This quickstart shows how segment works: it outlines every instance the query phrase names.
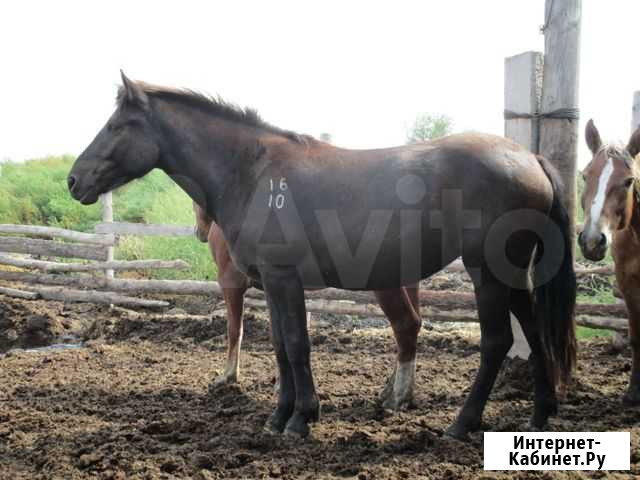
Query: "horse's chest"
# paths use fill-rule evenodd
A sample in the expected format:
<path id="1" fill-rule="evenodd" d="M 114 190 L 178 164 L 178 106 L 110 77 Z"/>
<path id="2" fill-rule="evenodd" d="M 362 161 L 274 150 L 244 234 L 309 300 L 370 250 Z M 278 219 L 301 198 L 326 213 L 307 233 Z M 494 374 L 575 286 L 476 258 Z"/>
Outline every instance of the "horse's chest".
<path id="1" fill-rule="evenodd" d="M 640 283 L 640 243 L 626 230 L 615 235 L 612 244 L 612 256 L 614 260 L 616 275 L 619 285 L 622 290 L 629 289 L 636 289 Z"/>

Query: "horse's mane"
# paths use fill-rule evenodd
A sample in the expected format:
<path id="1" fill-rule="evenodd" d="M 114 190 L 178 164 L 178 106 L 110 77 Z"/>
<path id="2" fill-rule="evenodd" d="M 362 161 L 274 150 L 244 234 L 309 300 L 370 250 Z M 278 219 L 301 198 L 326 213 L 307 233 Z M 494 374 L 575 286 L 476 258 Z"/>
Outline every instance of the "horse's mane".
<path id="1" fill-rule="evenodd" d="M 606 155 L 612 158 L 616 158 L 623 161 L 627 167 L 632 168 L 633 163 L 634 159 L 623 144 L 619 143 L 613 143 L 607 144 L 600 149 L 605 152 Z"/>
<path id="2" fill-rule="evenodd" d="M 255 109 L 249 108 L 243 108 L 233 103 L 226 101 L 219 96 L 213 96 L 189 89 L 179 89 L 155 85 L 140 81 L 134 83 L 149 97 L 172 101 L 209 113 L 218 117 L 245 125 L 262 129 L 275 134 L 281 135 L 298 143 L 305 143 L 313 137 L 306 135 L 301 135 L 293 131 L 287 130 L 274 126 L 263 120 Z M 116 103 L 121 104 L 125 95 L 124 87 L 121 86 L 118 90 Z"/>

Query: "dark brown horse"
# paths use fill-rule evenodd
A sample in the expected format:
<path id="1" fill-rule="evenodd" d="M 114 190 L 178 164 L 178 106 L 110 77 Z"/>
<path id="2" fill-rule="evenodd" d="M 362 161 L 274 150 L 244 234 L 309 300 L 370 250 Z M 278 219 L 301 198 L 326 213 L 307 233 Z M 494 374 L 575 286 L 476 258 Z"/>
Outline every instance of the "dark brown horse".
<path id="1" fill-rule="evenodd" d="M 263 288 L 260 284 L 238 270 L 232 261 L 229 249 L 221 229 L 206 212 L 194 202 L 193 207 L 196 219 L 196 236 L 200 241 L 208 243 L 213 259 L 218 268 L 218 281 L 222 290 L 227 312 L 227 359 L 225 371 L 209 385 L 211 391 L 222 385 L 237 382 L 239 377 L 240 355 L 243 331 L 243 317 L 244 295 L 249 287 Z M 386 408 L 396 410 L 410 404 L 413 398 L 415 375 L 416 338 L 420 328 L 420 308 L 417 284 L 399 290 L 375 291 L 381 307 L 388 316 L 396 339 L 398 365 L 381 393 L 382 405 Z M 408 317 L 404 308 L 404 295 L 407 295 L 413 308 L 412 314 Z M 394 297 L 394 292 L 402 294 Z"/>
<path id="2" fill-rule="evenodd" d="M 585 186 L 581 201 L 584 212 L 584 228 L 579 237 L 579 244 L 584 255 L 588 259 L 598 261 L 603 259 L 610 243 L 615 266 L 615 271 L 617 282 L 626 304 L 629 317 L 629 333 L 633 356 L 633 364 L 629 386 L 624 398 L 625 404 L 640 405 L 640 171 L 635 158 L 640 151 L 640 128 L 635 131 L 626 147 L 604 144 L 594 123 L 591 119 L 586 126 L 586 141 L 594 157 L 583 171 Z"/>
<path id="3" fill-rule="evenodd" d="M 319 418 L 319 404 L 312 376 L 304 297 L 304 288 L 333 287 L 358 290 L 389 290 L 407 318 L 412 316 L 411 301 L 397 290 L 428 277 L 461 255 L 474 283 L 482 336 L 480 367 L 465 404 L 448 433 L 459 438 L 480 426 L 482 414 L 497 374 L 512 343 L 509 310 L 518 317 L 532 349 L 535 371 L 535 402 L 532 424 L 540 429 L 556 409 L 555 380 L 568 377 L 574 364 L 575 346 L 573 311 L 575 300 L 575 280 L 569 233 L 572 228 L 562 201 L 556 172 L 548 163 L 504 138 L 478 134 L 454 135 L 431 143 L 376 150 L 347 150 L 271 126 L 260 119 L 257 114 L 193 92 L 164 88 L 131 81 L 124 76 L 115 113 L 76 161 L 67 179 L 72 196 L 84 204 L 96 203 L 99 195 L 159 167 L 168 174 L 201 206 L 223 231 L 234 265 L 247 276 L 261 281 L 267 298 L 280 380 L 279 401 L 266 426 L 275 431 L 304 436 L 309 433 L 308 423 Z M 416 322 L 406 322 L 414 330 Z"/>

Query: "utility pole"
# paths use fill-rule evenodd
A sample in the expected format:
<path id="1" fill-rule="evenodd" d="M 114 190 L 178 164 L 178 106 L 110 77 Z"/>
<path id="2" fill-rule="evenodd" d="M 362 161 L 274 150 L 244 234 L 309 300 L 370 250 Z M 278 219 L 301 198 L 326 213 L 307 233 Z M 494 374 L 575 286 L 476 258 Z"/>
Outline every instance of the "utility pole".
<path id="1" fill-rule="evenodd" d="M 576 201 L 576 181 L 578 133 L 579 116 L 578 111 L 579 89 L 579 62 L 582 4 L 582 0 L 545 0 L 545 24 L 543 28 L 545 39 L 544 72 L 540 117 L 540 154 L 545 157 L 557 167 L 565 183 L 564 200 L 569 212 L 571 223 L 575 225 Z"/>

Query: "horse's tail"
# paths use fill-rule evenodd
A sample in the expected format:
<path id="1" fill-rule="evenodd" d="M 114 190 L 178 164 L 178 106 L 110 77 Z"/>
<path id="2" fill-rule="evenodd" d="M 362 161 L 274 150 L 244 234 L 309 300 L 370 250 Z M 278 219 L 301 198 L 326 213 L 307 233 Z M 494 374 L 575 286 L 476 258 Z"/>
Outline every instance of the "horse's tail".
<path id="1" fill-rule="evenodd" d="M 562 198 L 563 184 L 556 169 L 544 157 L 538 156 L 539 163 L 550 181 L 553 189 L 553 200 L 549 215 L 551 222 L 549 229 L 560 229 L 564 250 L 559 270 L 549 279 L 557 265 L 550 265 L 543 261 L 538 263 L 534 269 L 534 279 L 536 304 L 535 308 L 536 318 L 549 371 L 554 382 L 560 381 L 567 385 L 576 360 L 577 344 L 575 334 L 575 320 L 574 316 L 577 288 L 576 279 L 573 262 L 572 235 L 573 226 Z M 543 248 L 553 248 L 550 240 L 546 246 L 540 241 L 536 250 L 539 258 Z M 551 235 L 546 235 L 548 240 Z"/>

